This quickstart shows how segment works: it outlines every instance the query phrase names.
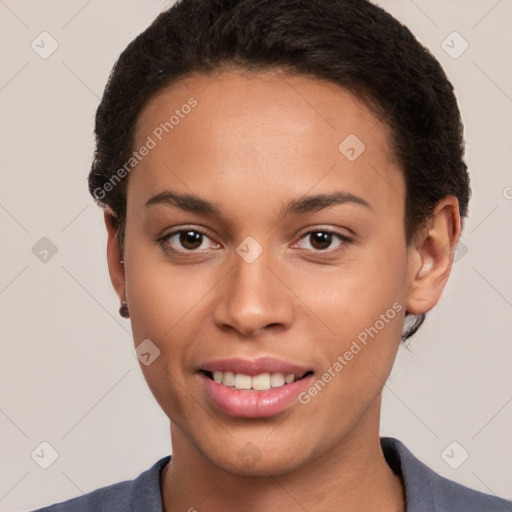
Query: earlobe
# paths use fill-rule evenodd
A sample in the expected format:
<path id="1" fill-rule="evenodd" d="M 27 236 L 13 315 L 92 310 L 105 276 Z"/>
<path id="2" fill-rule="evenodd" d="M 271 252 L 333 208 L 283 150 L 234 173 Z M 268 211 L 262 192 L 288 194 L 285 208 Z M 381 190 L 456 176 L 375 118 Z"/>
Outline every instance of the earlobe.
<path id="1" fill-rule="evenodd" d="M 439 203 L 425 226 L 417 235 L 409 250 L 409 288 L 406 301 L 406 308 L 408 312 L 415 314 L 425 313 L 431 309 L 438 303 L 449 276 L 456 244 L 460 235 L 460 218 L 458 200 L 453 196 L 446 196 Z"/>
<path id="2" fill-rule="evenodd" d="M 117 218 L 111 209 L 107 207 L 104 212 L 104 219 L 108 237 L 107 242 L 107 259 L 110 277 L 113 286 L 118 296 L 121 301 L 126 301 L 126 292 L 125 271 L 123 257 L 119 239 L 119 226 Z"/>

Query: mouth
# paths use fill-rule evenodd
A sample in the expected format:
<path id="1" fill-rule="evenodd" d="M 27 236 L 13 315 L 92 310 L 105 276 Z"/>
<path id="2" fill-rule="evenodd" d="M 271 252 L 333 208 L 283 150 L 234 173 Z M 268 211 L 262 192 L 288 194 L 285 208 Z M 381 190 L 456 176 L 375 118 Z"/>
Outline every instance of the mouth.
<path id="1" fill-rule="evenodd" d="M 314 374 L 311 370 L 299 375 L 290 372 L 286 374 L 279 372 L 270 373 L 268 372 L 262 373 L 252 376 L 242 373 L 235 373 L 231 371 L 218 371 L 200 370 L 204 375 L 215 382 L 231 389 L 251 391 L 267 391 L 271 389 L 279 388 L 293 383 L 303 379 Z"/>
<path id="2" fill-rule="evenodd" d="M 216 409 L 230 416 L 249 418 L 263 418 L 277 415 L 291 408 L 296 404 L 299 394 L 311 385 L 314 373 L 312 370 L 285 361 L 272 358 L 263 358 L 252 360 L 236 358 L 213 361 L 202 364 L 197 372 L 203 387 L 207 401 Z"/>

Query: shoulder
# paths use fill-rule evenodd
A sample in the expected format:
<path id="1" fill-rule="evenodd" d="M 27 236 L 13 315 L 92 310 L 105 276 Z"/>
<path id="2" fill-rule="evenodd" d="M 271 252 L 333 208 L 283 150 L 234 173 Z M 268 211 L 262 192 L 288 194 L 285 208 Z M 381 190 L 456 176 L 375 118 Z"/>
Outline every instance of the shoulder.
<path id="1" fill-rule="evenodd" d="M 150 512 L 161 512 L 160 473 L 170 460 L 170 456 L 166 456 L 158 461 L 150 468 L 139 475 L 136 479 L 124 481 L 97 489 L 89 493 L 69 500 L 32 511 L 33 512 L 97 512 L 101 510 L 112 512 L 118 512 L 132 510 L 142 510 Z"/>
<path id="2" fill-rule="evenodd" d="M 492 495 L 480 492 L 457 483 L 441 476 L 429 468 L 418 459 L 398 440 L 391 438 L 381 438 L 381 445 L 387 461 L 395 473 L 400 475 L 404 483 L 407 506 L 407 512 L 512 512 L 512 502 L 500 498 Z"/>
<path id="3" fill-rule="evenodd" d="M 131 481 L 126 481 L 103 487 L 84 495 L 42 508 L 31 512 L 98 512 L 98 510 L 121 511 L 129 510 L 129 504 L 131 497 L 133 485 L 133 480 Z"/>

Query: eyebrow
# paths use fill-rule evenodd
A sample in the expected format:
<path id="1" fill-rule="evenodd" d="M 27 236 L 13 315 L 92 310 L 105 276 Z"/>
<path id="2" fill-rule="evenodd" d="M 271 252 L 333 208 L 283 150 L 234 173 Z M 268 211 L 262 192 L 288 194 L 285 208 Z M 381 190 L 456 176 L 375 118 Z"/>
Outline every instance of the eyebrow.
<path id="1" fill-rule="evenodd" d="M 308 196 L 301 196 L 288 202 L 281 211 L 282 217 L 292 214 L 300 214 L 318 211 L 336 205 L 351 203 L 363 206 L 371 210 L 372 208 L 368 202 L 362 198 L 347 192 L 339 191 L 331 193 L 327 193 Z"/>
<path id="2" fill-rule="evenodd" d="M 170 191 L 164 191 L 150 198 L 145 205 L 147 208 L 157 205 L 162 205 L 175 206 L 183 210 L 204 213 L 215 214 L 220 216 L 221 212 L 219 206 L 215 203 L 204 199 L 192 194 L 186 194 Z"/>
<path id="3" fill-rule="evenodd" d="M 305 195 L 291 200 L 282 207 L 280 215 L 284 217 L 291 214 L 301 214 L 319 211 L 332 206 L 350 203 L 360 205 L 372 209 L 371 205 L 365 200 L 353 194 L 341 191 L 337 191 L 332 193 L 326 193 L 314 195 Z M 161 205 L 174 206 L 186 211 L 209 214 L 213 214 L 221 216 L 221 209 L 218 204 L 192 194 L 185 194 L 166 190 L 152 197 L 146 202 L 145 207 L 151 207 L 157 205 Z"/>

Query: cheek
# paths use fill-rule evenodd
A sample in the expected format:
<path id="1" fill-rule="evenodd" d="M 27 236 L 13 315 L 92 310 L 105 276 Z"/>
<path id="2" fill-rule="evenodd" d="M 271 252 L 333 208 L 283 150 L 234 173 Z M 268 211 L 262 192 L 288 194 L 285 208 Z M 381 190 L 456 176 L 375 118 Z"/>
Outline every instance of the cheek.
<path id="1" fill-rule="evenodd" d="M 321 340 L 317 347 L 322 354 L 322 363 L 311 386 L 299 398 L 299 402 L 304 405 L 304 414 L 314 418 L 318 425 L 322 425 L 326 432 L 326 441 L 333 440 L 342 432 L 349 432 L 378 398 L 393 366 L 399 345 L 405 311 L 399 299 L 399 294 L 390 293 L 390 291 L 370 294 L 361 293 L 347 286 L 346 293 L 333 295 L 332 305 L 328 309 L 324 304 L 323 317 L 331 332 L 331 336 Z M 326 304 L 329 297 L 325 297 Z M 334 423 L 337 427 L 331 428 Z"/>
<path id="2" fill-rule="evenodd" d="M 318 405 L 325 399 L 341 403 L 353 403 L 356 410 L 379 392 L 391 370 L 399 346 L 405 312 L 405 291 L 407 287 L 407 265 L 405 244 L 399 239 L 394 244 L 391 240 L 377 244 L 365 252 L 364 258 L 355 258 L 334 272 L 322 276 L 318 275 L 309 283 L 303 278 L 297 281 L 302 291 L 298 293 L 313 311 L 317 312 L 323 323 L 329 329 L 330 335 L 322 340 L 323 373 L 316 378 L 325 377 L 332 394 L 328 399 L 327 393 L 319 400 Z"/>
<path id="3" fill-rule="evenodd" d="M 203 265 L 175 265 L 169 262 L 164 251 L 139 233 L 133 233 L 127 228 L 126 241 L 126 289 L 136 344 L 141 339 L 153 337 L 167 343 L 171 338 L 174 344 L 183 337 L 175 335 L 186 325 L 190 325 L 192 318 L 197 317 L 204 303 L 203 298 L 214 285 L 214 281 L 211 269 Z"/>
<path id="4" fill-rule="evenodd" d="M 200 340 L 206 337 L 201 332 L 204 327 L 204 319 L 207 314 L 204 297 L 207 292 L 208 281 L 199 275 L 191 282 L 186 276 L 165 264 L 143 264 L 138 260 L 138 266 L 127 264 L 127 293 L 130 304 L 130 314 L 135 346 L 149 338 L 159 352 L 157 358 L 149 365 L 140 364 L 145 379 L 152 393 L 162 409 L 171 420 L 179 424 L 185 419 L 194 415 L 194 404 L 187 392 L 187 373 L 192 367 L 191 361 L 197 360 Z"/>
<path id="5" fill-rule="evenodd" d="M 390 338 L 400 337 L 402 312 L 396 310 L 403 308 L 407 286 L 407 255 L 404 247 L 390 245 L 386 248 L 381 246 L 366 250 L 361 257 L 357 256 L 349 259 L 342 265 L 337 268 L 331 268 L 327 272 L 301 273 L 294 282 L 297 283 L 298 294 L 311 309 L 316 312 L 337 339 L 346 340 L 352 339 L 365 329 L 374 325 L 384 315 L 386 320 L 385 329 L 378 329 L 389 333 Z M 377 327 L 382 327 L 380 321 Z"/>
<path id="6" fill-rule="evenodd" d="M 184 386 L 184 373 L 190 366 L 189 362 L 198 342 L 202 338 L 200 331 L 205 323 L 197 320 L 206 315 L 204 297 L 212 286 L 210 272 L 206 269 L 195 268 L 193 273 L 189 267 L 181 269 L 172 265 L 164 259 L 164 252 L 141 239 L 139 242 L 127 229 L 126 246 L 126 286 L 134 343 L 137 347 L 144 340 L 150 340 L 156 347 L 159 356 L 148 367 L 141 363 L 141 368 L 148 383 L 155 396 L 167 413 L 169 405 L 173 403 L 175 394 L 170 392 Z"/>
<path id="7" fill-rule="evenodd" d="M 131 301 L 131 320 L 135 345 L 146 339 L 150 339 L 160 350 L 159 358 L 154 363 L 155 367 L 142 367 L 143 371 L 153 378 L 170 384 L 173 388 L 184 384 L 185 374 L 191 370 L 200 348 L 200 342 L 208 337 L 203 332 L 209 308 L 207 300 L 209 281 L 197 274 L 193 281 L 164 264 L 159 272 L 157 264 L 145 270 L 140 267 L 127 276 L 130 285 Z"/>

